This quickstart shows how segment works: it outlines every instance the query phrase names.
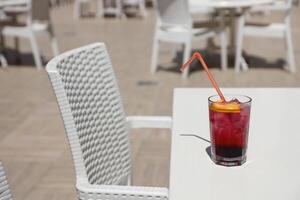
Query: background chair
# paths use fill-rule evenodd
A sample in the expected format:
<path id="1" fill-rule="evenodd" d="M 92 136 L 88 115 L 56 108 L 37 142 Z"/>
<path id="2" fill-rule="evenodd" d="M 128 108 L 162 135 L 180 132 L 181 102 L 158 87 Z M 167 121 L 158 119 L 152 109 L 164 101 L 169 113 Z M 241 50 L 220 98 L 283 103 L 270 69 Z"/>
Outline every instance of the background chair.
<path id="1" fill-rule="evenodd" d="M 8 66 L 7 61 L 4 55 L 4 40 L 3 36 L 0 36 L 1 37 L 0 40 L 0 63 L 2 67 L 6 67 Z M 2 10 L 4 9 L 0 9 L 0 29 L 4 26 L 12 23 L 12 19 L 8 17 L 4 11 Z"/>
<path id="2" fill-rule="evenodd" d="M 104 0 L 74 0 L 74 16 L 76 19 L 80 19 L 78 18 L 82 17 L 83 13 L 83 9 L 84 5 L 88 5 L 92 3 L 92 2 L 96 2 L 97 4 L 97 15 L 101 15 L 99 14 L 101 13 L 103 8 L 102 7 L 102 1 Z"/>
<path id="3" fill-rule="evenodd" d="M 266 24 L 256 23 L 252 23 L 250 24 L 246 22 L 245 17 L 242 16 L 239 21 L 239 25 L 237 39 L 236 59 L 235 64 L 235 68 L 236 72 L 239 72 L 241 68 L 247 69 L 247 65 L 244 60 L 242 56 L 243 45 L 243 41 L 244 37 L 248 36 L 255 37 L 280 38 L 285 39 L 285 44 L 287 56 L 286 57 L 287 64 L 287 68 L 290 72 L 294 73 L 296 71 L 296 67 L 293 49 L 293 46 L 291 30 L 291 20 L 292 0 L 285 1 L 276 1 L 271 5 L 262 6 L 254 8 L 255 11 L 265 11 L 263 12 L 276 11 L 283 12 L 284 18 L 281 23 L 270 23 Z"/>
<path id="4" fill-rule="evenodd" d="M 50 3 L 51 7 L 58 6 L 60 6 L 64 4 L 73 3 L 73 0 L 50 0 Z"/>
<path id="5" fill-rule="evenodd" d="M 42 68 L 42 62 L 36 36 L 40 35 L 44 35 L 48 37 L 51 43 L 53 54 L 56 55 L 58 54 L 58 46 L 57 41 L 54 34 L 52 24 L 50 18 L 49 8 L 49 4 L 48 0 L 29 0 L 28 5 L 21 7 L 14 7 L 6 8 L 5 12 L 10 13 L 22 13 L 27 15 L 27 18 L 25 24 L 16 24 L 4 26 L 2 29 L 3 36 L 8 36 L 20 38 L 28 38 L 30 41 L 35 63 L 38 68 Z"/>
<path id="6" fill-rule="evenodd" d="M 90 0 L 74 0 L 74 17 L 78 19 L 82 16 L 82 5 L 86 3 L 90 2 Z"/>
<path id="7" fill-rule="evenodd" d="M 125 16 L 125 12 L 124 8 L 129 7 L 136 7 L 138 12 L 139 12 L 142 17 L 146 17 L 147 16 L 145 4 L 145 0 L 75 0 L 74 5 L 74 14 L 76 18 L 80 18 L 82 14 L 82 7 L 84 4 L 88 4 L 94 2 L 92 1 L 96 1 L 97 5 L 97 16 L 112 15 L 116 16 L 117 17 L 121 17 Z"/>
<path id="8" fill-rule="evenodd" d="M 4 169 L 2 164 L 0 161 L 0 199 L 3 200 L 12 200 L 12 197 L 9 187 L 6 177 Z"/>
<path id="9" fill-rule="evenodd" d="M 162 199 L 168 199 L 168 191 L 166 188 L 142 187 L 137 187 L 129 186 L 131 178 L 131 162 L 129 144 L 128 131 L 132 128 L 171 128 L 171 117 L 125 117 L 118 88 L 110 60 L 104 44 L 97 43 L 65 53 L 55 58 L 48 63 L 46 68 L 56 95 L 70 145 L 76 172 L 76 186 L 79 199 L 104 199 L 108 200 L 113 199 L 139 200 Z"/>
<path id="10" fill-rule="evenodd" d="M 103 0 L 103 2 L 102 11 L 98 11 L 98 15 L 103 15 L 101 16 L 108 15 L 115 15 L 117 17 L 122 17 L 123 15 L 123 1 L 121 0 Z M 101 9 L 100 7 L 99 10 Z"/>
<path id="11" fill-rule="evenodd" d="M 187 61 L 191 54 L 191 50 L 192 40 L 195 39 L 203 40 L 214 37 L 218 34 L 221 40 L 221 64 L 223 70 L 227 69 L 227 42 L 225 26 L 222 19 L 220 22 L 212 22 L 199 28 L 195 28 L 193 22 L 189 8 L 188 1 L 184 0 L 164 0 L 162 1 L 157 1 L 157 18 L 156 27 L 153 44 L 152 60 L 151 65 L 151 72 L 153 73 L 157 71 L 158 64 L 159 46 L 160 42 L 167 42 L 183 44 L 184 46 L 183 61 Z M 185 70 L 182 75 L 183 78 L 187 78 L 189 70 Z"/>
<path id="12" fill-rule="evenodd" d="M 146 5 L 144 4 L 146 4 L 145 0 L 123 0 L 123 4 L 124 6 L 137 7 L 137 11 L 139 12 L 141 16 L 145 18 L 147 15 L 146 9 Z"/>

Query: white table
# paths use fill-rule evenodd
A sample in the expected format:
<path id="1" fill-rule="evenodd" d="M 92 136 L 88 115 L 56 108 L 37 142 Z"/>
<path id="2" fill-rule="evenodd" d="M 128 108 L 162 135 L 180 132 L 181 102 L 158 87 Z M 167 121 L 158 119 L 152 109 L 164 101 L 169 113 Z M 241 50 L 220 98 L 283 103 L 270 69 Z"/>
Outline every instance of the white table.
<path id="1" fill-rule="evenodd" d="M 28 0 L 0 0 L 0 8 L 11 6 L 18 6 L 23 5 L 28 3 Z"/>
<path id="2" fill-rule="evenodd" d="M 300 88 L 290 89 L 285 88 L 279 89 L 272 89 L 262 88 L 260 89 L 223 89 L 224 93 L 239 94 L 247 95 L 253 98 L 251 113 L 247 161 L 244 165 L 237 167 L 226 167 L 215 165 L 211 160 L 207 152 L 209 148 L 210 144 L 208 112 L 208 105 L 207 98 L 216 92 L 212 89 L 175 89 L 174 95 L 173 114 L 173 128 L 171 158 L 170 191 L 170 200 L 286 200 L 300 200 Z M 185 134 L 191 136 L 182 136 Z"/>
<path id="3" fill-rule="evenodd" d="M 203 13 L 204 8 L 211 9 L 213 9 L 221 13 L 224 17 L 224 13 L 229 10 L 230 12 L 231 17 L 232 21 L 231 28 L 231 38 L 230 51 L 231 53 L 235 51 L 236 51 L 235 54 L 237 54 L 236 48 L 235 47 L 237 31 L 239 31 L 241 25 L 244 19 L 247 12 L 251 7 L 271 4 L 275 2 L 275 0 L 189 0 L 189 6 L 193 13 L 197 13 L 198 10 L 200 12 L 198 13 Z M 247 71 L 248 67 L 248 66 L 244 59 L 242 59 L 242 69 Z M 235 66 L 235 69 L 237 69 L 237 66 Z"/>
<path id="4" fill-rule="evenodd" d="M 191 8 L 195 11 L 198 7 L 199 11 L 203 10 L 203 7 L 213 8 L 217 9 L 221 9 L 240 8 L 249 7 L 267 4 L 274 2 L 274 0 L 189 0 L 189 4 Z"/>

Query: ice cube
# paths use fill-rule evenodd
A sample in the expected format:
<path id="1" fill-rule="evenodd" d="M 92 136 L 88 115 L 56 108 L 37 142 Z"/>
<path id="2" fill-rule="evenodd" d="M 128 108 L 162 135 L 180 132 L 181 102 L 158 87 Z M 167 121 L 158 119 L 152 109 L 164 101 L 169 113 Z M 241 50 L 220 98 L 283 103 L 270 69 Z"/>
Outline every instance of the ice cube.
<path id="1" fill-rule="evenodd" d="M 234 98 L 229 101 L 227 102 L 230 103 L 236 103 L 240 104 L 241 102 L 236 98 Z"/>

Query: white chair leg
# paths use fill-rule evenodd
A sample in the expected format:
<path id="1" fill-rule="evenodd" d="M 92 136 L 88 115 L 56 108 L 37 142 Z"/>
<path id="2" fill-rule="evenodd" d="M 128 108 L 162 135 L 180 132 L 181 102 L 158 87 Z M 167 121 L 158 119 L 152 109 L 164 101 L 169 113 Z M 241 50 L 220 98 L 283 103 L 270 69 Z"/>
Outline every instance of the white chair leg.
<path id="1" fill-rule="evenodd" d="M 103 0 L 97 0 L 97 7 L 96 16 L 99 17 L 103 17 L 104 15 L 103 8 L 104 10 Z"/>
<path id="2" fill-rule="evenodd" d="M 245 22 L 245 18 L 244 14 L 243 14 L 239 16 L 238 21 L 238 27 L 237 32 L 238 30 L 236 41 L 236 47 L 235 64 L 235 72 L 240 72 L 241 62 L 242 58 L 242 54 L 243 38 L 243 31 Z"/>
<path id="3" fill-rule="evenodd" d="M 145 4 L 145 0 L 140 0 L 139 3 L 138 8 L 139 6 L 139 10 L 140 12 L 142 17 L 145 18 L 147 17 L 146 7 Z"/>
<path id="4" fill-rule="evenodd" d="M 55 37 L 52 37 L 51 39 L 51 43 L 53 54 L 54 56 L 58 56 L 59 54 L 58 42 L 57 41 Z"/>
<path id="5" fill-rule="evenodd" d="M 130 186 L 131 186 L 132 182 L 132 178 L 131 175 L 128 175 L 127 181 L 127 185 Z"/>
<path id="6" fill-rule="evenodd" d="M 48 34 L 49 39 L 51 44 L 53 55 L 56 56 L 59 54 L 59 50 L 58 43 L 53 31 L 52 26 L 50 26 L 47 34 Z"/>
<path id="7" fill-rule="evenodd" d="M 292 37 L 291 33 L 290 24 L 286 25 L 286 32 L 285 36 L 287 49 L 287 59 L 289 70 L 290 72 L 295 73 L 296 71 L 296 67 L 294 55 L 293 48 Z"/>
<path id="8" fill-rule="evenodd" d="M 228 61 L 227 46 L 227 36 L 225 22 L 225 18 L 222 12 L 221 17 L 222 17 L 221 22 L 221 31 L 220 35 L 221 45 L 221 64 L 222 70 L 227 70 L 228 65 Z"/>
<path id="9" fill-rule="evenodd" d="M 29 37 L 30 41 L 33 54 L 34 59 L 37 69 L 41 69 L 42 67 L 42 62 L 40 54 L 38 47 L 36 38 L 34 34 L 34 32 L 31 32 Z"/>
<path id="10" fill-rule="evenodd" d="M 228 66 L 227 47 L 227 40 L 225 31 L 226 30 L 222 31 L 221 36 L 221 66 L 223 71 L 227 70 Z"/>
<path id="11" fill-rule="evenodd" d="M 241 57 L 241 68 L 243 71 L 247 71 L 248 69 L 248 65 L 246 61 L 242 55 Z"/>
<path id="12" fill-rule="evenodd" d="M 154 74 L 157 70 L 158 65 L 159 51 L 159 41 L 156 36 L 154 36 L 153 47 L 152 52 L 151 67 L 151 73 Z"/>
<path id="13" fill-rule="evenodd" d="M 126 17 L 123 12 L 123 5 L 121 0 L 116 0 L 116 17 L 123 18 L 121 17 L 125 17 L 126 19 Z"/>
<path id="14" fill-rule="evenodd" d="M 3 54 L 0 54 L 0 62 L 2 67 L 5 68 L 8 66 L 7 61 Z"/>
<path id="15" fill-rule="evenodd" d="M 183 64 L 188 61 L 189 57 L 190 59 L 191 51 L 191 41 L 188 41 L 184 43 L 183 61 L 183 63 L 181 64 Z M 190 67 L 189 67 L 183 71 L 182 74 L 182 79 L 187 79 L 188 75 L 189 75 Z"/>
<path id="16" fill-rule="evenodd" d="M 74 3 L 74 16 L 77 20 L 78 19 L 81 17 L 81 4 L 80 0 L 75 0 Z"/>
<path id="17" fill-rule="evenodd" d="M 8 66 L 7 61 L 4 55 L 5 39 L 6 38 L 2 35 L 0 35 L 0 46 L 1 44 L 0 51 L 0 62 L 2 67 L 4 68 Z"/>

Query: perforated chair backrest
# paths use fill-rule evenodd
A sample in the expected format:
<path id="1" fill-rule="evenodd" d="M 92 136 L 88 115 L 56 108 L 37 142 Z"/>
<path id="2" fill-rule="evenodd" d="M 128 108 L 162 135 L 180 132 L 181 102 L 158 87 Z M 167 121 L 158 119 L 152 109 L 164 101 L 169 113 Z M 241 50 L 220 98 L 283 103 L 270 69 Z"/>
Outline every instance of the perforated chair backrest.
<path id="1" fill-rule="evenodd" d="M 96 43 L 63 54 L 55 58 L 48 63 L 46 69 L 48 73 L 59 104 L 60 109 L 71 148 L 77 177 L 83 178 L 87 178 L 90 184 L 103 184 L 107 185 L 114 184 L 118 184 L 123 181 L 130 173 L 131 164 L 130 159 L 129 142 L 123 109 L 118 88 L 109 57 L 104 44 L 100 43 Z"/>
<path id="2" fill-rule="evenodd" d="M 191 15 L 189 11 L 189 7 L 188 2 L 187 0 L 158 0 L 157 3 L 157 14 L 159 22 L 164 25 L 175 25 L 184 26 L 190 28 L 192 22 Z"/>
<path id="3" fill-rule="evenodd" d="M 2 164 L 0 161 L 0 200 L 12 200 L 12 197 L 9 187 L 6 177 L 4 169 Z"/>

